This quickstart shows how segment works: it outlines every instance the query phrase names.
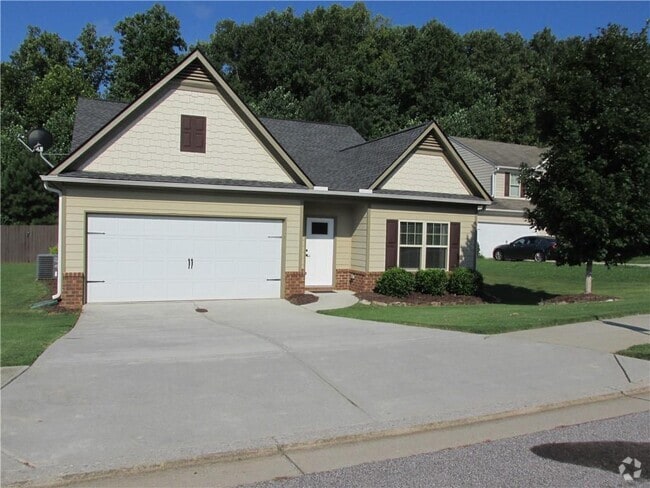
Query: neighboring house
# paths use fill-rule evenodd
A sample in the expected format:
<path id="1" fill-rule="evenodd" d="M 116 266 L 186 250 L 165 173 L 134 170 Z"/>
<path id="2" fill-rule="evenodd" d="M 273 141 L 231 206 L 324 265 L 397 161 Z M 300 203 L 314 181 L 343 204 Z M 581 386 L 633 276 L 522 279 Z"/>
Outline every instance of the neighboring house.
<path id="1" fill-rule="evenodd" d="M 510 242 L 522 236 L 540 234 L 545 235 L 544 231 L 534 231 L 524 216 L 524 209 L 531 206 L 525 197 L 523 185 L 519 181 L 521 163 L 529 167 L 536 168 L 542 161 L 542 154 L 547 150 L 533 146 L 457 137 L 449 137 L 454 147 L 471 169 L 484 188 L 488 190 L 494 201 L 492 205 L 479 212 L 477 235 L 480 255 L 492 258 L 493 249 L 499 245 Z"/>
<path id="2" fill-rule="evenodd" d="M 491 198 L 435 123 L 425 124 L 367 142 L 353 128 L 339 125 L 256 118 L 199 51 L 194 51 L 153 87 L 129 105 L 81 99 L 77 109 L 71 155 L 44 177 L 45 185 L 62 192 L 60 200 L 62 304 L 71 308 L 90 302 L 286 297 L 310 289 L 370 290 L 381 273 L 388 267 L 453 269 L 458 266 L 475 267 L 477 209 L 490 204 Z"/>

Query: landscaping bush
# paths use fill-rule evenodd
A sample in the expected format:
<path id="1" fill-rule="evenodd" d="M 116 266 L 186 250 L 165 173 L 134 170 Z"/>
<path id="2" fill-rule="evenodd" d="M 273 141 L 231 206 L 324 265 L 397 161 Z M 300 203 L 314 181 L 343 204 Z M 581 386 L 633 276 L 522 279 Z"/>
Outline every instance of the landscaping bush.
<path id="1" fill-rule="evenodd" d="M 384 295 L 398 297 L 405 297 L 414 291 L 415 287 L 415 279 L 413 274 L 401 268 L 390 268 L 384 272 L 378 280 L 375 287 L 374 291 Z"/>
<path id="2" fill-rule="evenodd" d="M 424 269 L 417 272 L 415 276 L 415 287 L 416 291 L 426 294 L 439 296 L 444 294 L 447 287 L 448 279 L 446 271 L 441 269 Z"/>
<path id="3" fill-rule="evenodd" d="M 481 273 L 467 268 L 457 268 L 450 273 L 447 288 L 450 293 L 458 295 L 477 295 L 482 288 L 483 284 L 483 277 Z"/>

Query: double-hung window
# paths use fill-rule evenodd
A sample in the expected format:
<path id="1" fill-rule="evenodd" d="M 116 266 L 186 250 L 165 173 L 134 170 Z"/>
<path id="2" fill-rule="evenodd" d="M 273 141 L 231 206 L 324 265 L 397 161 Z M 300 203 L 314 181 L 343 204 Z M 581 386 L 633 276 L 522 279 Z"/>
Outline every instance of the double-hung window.
<path id="1" fill-rule="evenodd" d="M 519 176 L 516 174 L 510 173 L 509 178 L 509 189 L 508 196 L 515 197 L 520 197 L 520 190 L 521 192 L 520 185 Z"/>
<path id="2" fill-rule="evenodd" d="M 401 221 L 400 226 L 399 255 L 399 266 L 408 269 L 438 268 L 447 269 L 449 238 L 449 224 L 445 223 Z"/>

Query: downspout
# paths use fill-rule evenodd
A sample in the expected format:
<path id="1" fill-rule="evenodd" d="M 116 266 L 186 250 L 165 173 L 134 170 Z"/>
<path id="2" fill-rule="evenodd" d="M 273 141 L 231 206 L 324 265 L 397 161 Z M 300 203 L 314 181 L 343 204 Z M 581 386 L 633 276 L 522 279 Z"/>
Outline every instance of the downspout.
<path id="1" fill-rule="evenodd" d="M 495 198 L 496 190 L 496 175 L 500 168 L 496 165 L 495 168 L 491 176 L 491 195 L 494 199 Z"/>
<path id="2" fill-rule="evenodd" d="M 62 228 L 63 194 L 61 190 L 51 187 L 48 182 L 44 182 L 44 188 L 49 191 L 58 195 L 58 231 L 57 254 L 57 290 L 56 294 L 52 296 L 52 300 L 60 300 L 62 292 L 62 279 L 63 275 L 62 264 Z"/>

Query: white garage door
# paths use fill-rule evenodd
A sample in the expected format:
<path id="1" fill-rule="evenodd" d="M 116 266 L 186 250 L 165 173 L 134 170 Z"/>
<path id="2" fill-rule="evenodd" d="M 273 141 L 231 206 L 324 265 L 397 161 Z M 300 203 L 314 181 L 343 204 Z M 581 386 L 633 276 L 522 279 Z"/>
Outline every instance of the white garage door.
<path id="1" fill-rule="evenodd" d="M 522 224 L 511 224 L 491 223 L 479 222 L 477 228 L 477 238 L 481 255 L 488 258 L 492 258 L 492 254 L 495 247 L 499 245 L 511 242 L 520 237 L 536 234 L 535 230 L 531 229 L 528 225 Z"/>
<path id="2" fill-rule="evenodd" d="M 281 290 L 282 221 L 107 215 L 89 215 L 87 233 L 87 302 L 94 302 L 185 300 L 200 299 L 279 298 Z"/>

